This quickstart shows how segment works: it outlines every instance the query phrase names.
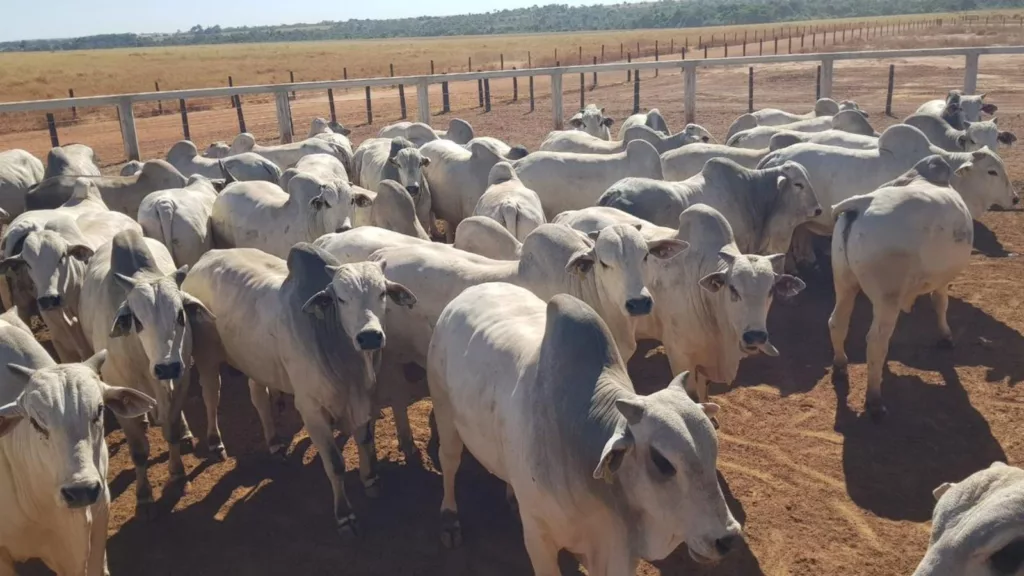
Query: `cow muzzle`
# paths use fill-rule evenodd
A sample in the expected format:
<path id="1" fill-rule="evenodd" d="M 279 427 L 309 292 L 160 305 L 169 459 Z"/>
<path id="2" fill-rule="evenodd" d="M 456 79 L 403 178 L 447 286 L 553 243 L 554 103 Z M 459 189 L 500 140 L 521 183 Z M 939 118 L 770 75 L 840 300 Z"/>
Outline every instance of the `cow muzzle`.
<path id="1" fill-rule="evenodd" d="M 101 482 L 97 481 L 84 481 L 63 486 L 60 490 L 60 496 L 67 506 L 72 509 L 90 506 L 97 502 L 103 490 L 103 486 Z"/>
<path id="2" fill-rule="evenodd" d="M 154 376 L 159 380 L 173 380 L 179 378 L 181 375 L 183 370 L 183 366 L 181 362 L 168 362 L 154 365 Z"/>
<path id="3" fill-rule="evenodd" d="M 356 337 L 356 342 L 360 349 L 364 351 L 368 351 L 379 350 L 384 346 L 385 336 L 380 330 L 373 329 L 369 329 L 360 332 Z"/>
<path id="4" fill-rule="evenodd" d="M 631 316 L 642 316 L 650 314 L 653 307 L 653 301 L 651 297 L 645 295 L 640 297 L 627 300 L 625 306 L 627 313 Z"/>
<path id="5" fill-rule="evenodd" d="M 420 192 L 420 185 L 411 185 L 406 187 L 407 192 L 414 198 L 418 196 Z"/>
<path id="6" fill-rule="evenodd" d="M 45 311 L 58 309 L 62 307 L 62 297 L 59 295 L 46 295 L 48 296 L 43 296 L 37 299 L 37 303 L 40 310 Z"/>
<path id="7" fill-rule="evenodd" d="M 743 333 L 742 338 L 742 349 L 746 354 L 751 355 L 763 352 L 767 355 L 774 357 L 779 355 L 778 351 L 769 341 L 769 336 L 766 331 L 756 330 L 751 330 Z"/>

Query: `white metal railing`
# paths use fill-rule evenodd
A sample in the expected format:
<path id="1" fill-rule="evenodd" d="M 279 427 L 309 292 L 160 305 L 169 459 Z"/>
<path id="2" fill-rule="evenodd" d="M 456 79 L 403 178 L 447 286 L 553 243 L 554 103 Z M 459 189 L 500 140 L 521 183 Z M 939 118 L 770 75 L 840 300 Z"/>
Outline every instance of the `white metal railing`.
<path id="1" fill-rule="evenodd" d="M 413 85 L 417 87 L 418 121 L 430 122 L 428 85 L 440 83 L 539 76 L 550 76 L 553 119 L 555 130 L 563 127 L 562 79 L 565 74 L 609 72 L 631 70 L 683 69 L 683 101 L 686 122 L 694 122 L 696 115 L 696 69 L 701 68 L 785 63 L 818 62 L 821 66 L 820 97 L 830 97 L 832 92 L 833 67 L 834 61 L 963 56 L 965 60 L 964 93 L 972 94 L 976 91 L 979 59 L 983 55 L 1024 54 L 1024 46 L 990 46 L 978 47 L 866 51 L 753 56 L 683 60 L 632 62 L 446 74 L 305 82 L 282 84 L 225 87 L 31 101 L 0 103 L 0 113 L 67 109 L 76 107 L 117 106 L 125 151 L 128 159 L 139 159 L 139 148 L 133 109 L 133 103 L 257 94 L 275 94 L 277 117 L 282 142 L 292 142 L 292 124 L 289 94 L 294 92 L 401 85 Z"/>

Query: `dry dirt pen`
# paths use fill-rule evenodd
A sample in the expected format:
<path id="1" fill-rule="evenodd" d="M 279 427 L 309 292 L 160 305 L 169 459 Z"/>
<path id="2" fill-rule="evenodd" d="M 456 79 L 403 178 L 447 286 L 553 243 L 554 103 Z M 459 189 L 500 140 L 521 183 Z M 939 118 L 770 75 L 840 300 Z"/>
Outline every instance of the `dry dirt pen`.
<path id="1" fill-rule="evenodd" d="M 1024 215 L 1013 211 L 988 213 L 976 227 L 976 252 L 969 270 L 952 286 L 949 313 L 956 349 L 937 351 L 934 314 L 927 298 L 901 319 L 890 345 L 889 373 L 883 388 L 890 416 L 878 425 L 862 414 L 866 378 L 864 337 L 870 321 L 870 304 L 862 300 L 855 311 L 848 346 L 851 361 L 849 386 L 832 384 L 827 319 L 834 301 L 827 276 L 807 278 L 810 287 L 791 303 L 777 302 L 769 317 L 769 331 L 782 356 L 746 360 L 732 389 L 713 389 L 714 401 L 722 404 L 719 467 L 721 483 L 732 511 L 745 527 L 747 543 L 716 567 L 696 566 L 682 548 L 666 560 L 641 566 L 641 575 L 897 576 L 911 573 L 927 547 L 933 488 L 945 481 L 958 480 L 998 459 L 1024 465 L 1024 390 L 1024 297 L 1019 286 L 1024 275 Z M 441 486 L 429 424 L 430 401 L 419 402 L 410 414 L 422 462 L 406 462 L 399 451 L 390 414 L 377 425 L 383 491 L 380 500 L 366 500 L 354 470 L 347 476 L 347 488 L 368 535 L 355 545 L 344 546 L 334 533 L 329 483 L 293 408 L 282 413 L 283 429 L 295 433 L 286 465 L 265 458 L 260 426 L 243 381 L 225 382 L 221 413 L 228 462 L 212 464 L 190 455 L 186 460 L 191 485 L 183 496 L 167 490 L 160 500 L 165 513 L 156 521 L 134 519 L 134 473 L 121 432 L 110 433 L 112 511 L 108 549 L 111 574 L 156 576 L 245 574 L 456 575 L 519 575 L 531 573 L 516 515 L 505 505 L 503 484 L 466 459 L 457 484 L 466 544 L 456 552 L 441 548 L 437 531 Z M 526 101 L 510 104 L 511 86 L 492 83 L 492 112 L 476 110 L 476 86 L 453 89 L 452 114 L 469 120 L 479 132 L 536 148 L 551 126 L 549 101 L 541 99 L 532 114 Z M 963 84 L 963 58 L 896 61 L 895 118 L 911 114 L 920 102 Z M 720 138 L 733 118 L 746 109 L 747 69 L 698 71 L 698 120 Z M 999 106 L 1000 126 L 1024 135 L 1024 57 L 982 57 L 978 85 Z M 814 94 L 814 65 L 774 65 L 755 69 L 755 105 L 809 110 Z M 834 97 L 857 99 L 879 129 L 896 121 L 882 116 L 889 61 L 836 63 Z M 682 76 L 663 71 L 656 80 L 644 72 L 641 107 L 658 107 L 675 129 L 682 125 Z M 642 346 L 629 366 L 638 391 L 651 393 L 670 381 L 667 363 L 656 347 Z M 616 72 L 585 95 L 619 120 L 632 111 L 632 90 Z M 161 154 L 179 134 L 175 117 L 138 120 L 145 156 Z M 358 141 L 397 118 L 397 99 L 382 96 L 375 100 L 377 125 L 354 127 Z M 149 471 L 158 496 L 166 478 L 166 448 L 157 431 L 149 432 L 155 460 Z M 296 131 L 302 133 L 313 115 L 326 115 L 326 103 L 298 101 L 294 103 Z M 72 138 L 98 147 L 101 155 L 115 155 L 122 149 L 117 132 L 107 144 L 84 129 Z M 1024 155 L 1016 148 L 1002 152 L 1018 190 L 1024 185 Z M 924 37 L 916 46 L 988 43 L 986 37 Z M 196 390 L 186 409 L 193 430 L 206 429 L 202 401 Z M 349 124 L 359 124 L 362 93 L 340 116 Z M 6 135 L 0 148 L 26 146 L 36 140 L 27 135 Z M 566 77 L 566 111 L 572 110 L 579 88 Z M 356 469 L 356 451 L 350 442 L 345 452 L 350 470 Z M 234 111 L 211 111 L 231 128 Z M 276 129 L 271 103 L 263 138 Z M 578 566 L 566 555 L 562 572 L 578 574 Z M 449 118 L 435 115 L 433 124 L 443 128 Z M 168 123 L 166 137 L 155 137 L 163 121 Z M 210 129 L 209 140 L 231 135 Z M 409 97 L 409 116 L 415 118 L 415 98 Z"/>

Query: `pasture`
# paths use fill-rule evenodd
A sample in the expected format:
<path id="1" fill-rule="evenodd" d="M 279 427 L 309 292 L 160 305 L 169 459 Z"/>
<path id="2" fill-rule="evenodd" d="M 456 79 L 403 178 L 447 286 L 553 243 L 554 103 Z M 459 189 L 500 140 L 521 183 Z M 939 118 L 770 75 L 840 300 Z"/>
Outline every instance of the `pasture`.
<path id="1" fill-rule="evenodd" d="M 894 576 L 911 574 L 927 547 L 934 488 L 943 482 L 959 480 L 997 460 L 1024 465 L 1024 392 L 1024 300 L 1019 285 L 1024 275 L 1024 215 L 1016 211 L 989 212 L 976 225 L 971 267 L 952 285 L 949 317 L 956 349 L 936 350 L 935 318 L 927 297 L 900 320 L 889 349 L 889 371 L 884 389 L 890 415 L 879 425 L 862 413 L 866 379 L 864 338 L 871 316 L 867 300 L 858 303 L 847 344 L 851 362 L 849 385 L 833 383 L 827 322 L 834 300 L 828 270 L 805 277 L 809 288 L 790 302 L 776 301 L 768 321 L 780 358 L 747 358 L 733 387 L 713 387 L 711 400 L 721 405 L 719 479 L 733 514 L 743 524 L 747 542 L 717 566 L 697 565 L 682 548 L 664 561 L 642 565 L 640 575 Z M 505 503 L 504 484 L 465 458 L 457 487 L 466 543 L 457 551 L 444 550 L 437 537 L 441 482 L 430 421 L 430 400 L 418 403 L 410 413 L 420 461 L 407 462 L 398 447 L 389 411 L 376 427 L 383 490 L 380 499 L 366 500 L 358 478 L 356 449 L 350 442 L 345 449 L 348 492 L 366 529 L 365 539 L 347 546 L 338 541 L 328 500 L 330 486 L 293 406 L 282 407 L 282 430 L 293 434 L 286 464 L 271 461 L 265 454 L 260 425 L 243 379 L 225 380 L 220 419 L 230 460 L 213 464 L 191 454 L 185 460 L 190 482 L 184 494 L 162 489 L 167 475 L 166 445 L 156 428 L 148 433 L 156 455 L 149 470 L 163 515 L 154 522 L 135 517 L 134 474 L 128 447 L 120 430 L 109 433 L 112 507 L 108 547 L 111 574 L 197 574 L 519 575 L 531 573 L 517 516 Z M 962 58 L 933 58 L 909 61 L 837 62 L 833 97 L 858 101 L 878 131 L 913 112 L 920 103 L 963 85 Z M 322 46 L 269 47 L 270 65 L 239 56 L 262 46 L 180 48 L 197 59 L 182 60 L 176 49 L 135 56 L 123 50 L 120 71 L 180 67 L 175 78 L 204 85 L 221 84 L 227 61 L 283 81 L 280 70 L 292 65 L 298 79 L 313 79 L 333 56 Z M 526 100 L 511 103 L 511 83 L 491 86 L 496 104 L 488 114 L 477 108 L 475 86 L 453 87 L 452 114 L 470 121 L 478 132 L 535 150 L 552 125 L 540 82 L 537 111 L 530 113 Z M 731 120 L 746 110 L 747 69 L 704 69 L 699 72 L 697 121 L 722 140 Z M 1024 56 L 982 58 L 977 89 L 999 106 L 1000 128 L 1024 134 Z M 782 64 L 755 69 L 755 108 L 774 106 L 804 113 L 813 104 L 815 73 L 812 65 Z M 839 50 L 1024 43 L 1024 31 L 1006 30 L 937 30 L 909 37 L 885 37 L 853 42 Z M 362 93 L 339 97 L 339 119 L 352 127 L 356 143 L 398 118 L 397 93 L 383 90 L 375 99 L 375 124 L 364 125 Z M 401 42 L 420 70 L 434 53 L 458 65 L 460 43 L 474 42 L 498 53 L 509 47 L 533 46 L 532 39 L 500 37 Z M 674 129 L 683 125 L 681 76 L 664 72 L 658 78 L 643 77 L 642 109 L 659 108 Z M 121 151 L 116 121 L 62 127 L 62 137 L 92 145 L 113 170 Z M 655 392 L 672 377 L 661 349 L 642 344 L 629 367 L 639 392 Z M 632 112 L 632 84 L 610 74 L 584 95 L 619 121 Z M 138 120 L 144 158 L 161 156 L 181 134 L 176 115 Z M 193 137 L 200 145 L 235 134 L 235 110 L 215 109 L 193 115 Z M 264 141 L 272 141 L 276 123 L 273 102 L 247 106 L 249 129 Z M 39 154 L 49 148 L 45 131 L 0 135 L 0 149 L 22 147 Z M 326 98 L 293 101 L 295 133 L 304 134 L 312 117 L 326 115 Z M 1024 155 L 1019 146 L 1001 151 L 1016 189 L 1024 187 Z M 203 402 L 196 385 L 185 409 L 194 430 L 205 429 Z M 883 115 L 889 63 L 897 65 L 892 119 Z M 146 90 L 151 80 L 118 80 L 116 66 L 106 73 L 122 91 Z M 566 111 L 574 109 L 579 87 L 566 79 Z M 623 42 L 654 41 L 649 32 L 621 32 Z M 562 574 L 580 574 L 577 564 L 566 554 Z M 549 41 L 577 47 L 588 35 Z M 354 42 L 370 52 L 389 42 Z M 266 82 L 268 77 L 237 77 L 236 83 Z M 449 116 L 433 116 L 434 127 L 446 128 Z M 89 63 L 61 64 L 68 70 L 88 70 Z M 415 97 L 409 97 L 409 118 L 415 118 Z M 64 95 L 31 89 L 36 97 Z M 16 55 L 55 59 L 63 55 Z"/>

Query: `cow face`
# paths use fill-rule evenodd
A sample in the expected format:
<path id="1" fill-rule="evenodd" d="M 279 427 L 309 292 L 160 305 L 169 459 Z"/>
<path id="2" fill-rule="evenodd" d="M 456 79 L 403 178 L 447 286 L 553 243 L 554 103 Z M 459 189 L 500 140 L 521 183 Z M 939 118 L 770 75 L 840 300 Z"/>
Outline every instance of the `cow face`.
<path id="1" fill-rule="evenodd" d="M 303 306 L 303 311 L 324 319 L 332 307 L 344 331 L 351 338 L 354 349 L 369 352 L 385 347 L 386 339 L 382 323 L 388 298 L 397 304 L 411 309 L 417 300 L 412 292 L 400 284 L 388 281 L 384 275 L 385 264 L 381 262 L 362 262 L 337 266 L 326 266 L 325 271 L 332 276 L 331 283 L 323 290 L 313 295 Z"/>
<path id="2" fill-rule="evenodd" d="M 115 314 L 110 334 L 111 338 L 124 337 L 135 332 L 145 352 L 152 377 L 160 381 L 178 380 L 189 367 L 191 351 L 191 320 L 213 320 L 213 315 L 201 302 L 179 289 L 188 271 L 186 266 L 166 276 L 135 278 L 114 273 L 116 282 L 126 292 L 125 300 Z"/>
<path id="3" fill-rule="evenodd" d="M 0 273 L 10 269 L 15 270 L 20 267 L 26 267 L 35 287 L 38 306 L 42 311 L 55 310 L 65 306 L 67 299 L 67 289 L 74 276 L 81 274 L 83 265 L 93 255 L 93 250 L 84 244 L 68 242 L 61 234 L 50 230 L 43 230 L 30 233 L 26 236 L 21 253 L 0 262 Z"/>
<path id="4" fill-rule="evenodd" d="M 766 318 L 775 293 L 790 298 L 804 289 L 805 285 L 799 278 L 775 272 L 784 266 L 785 254 L 776 254 L 771 256 L 739 255 L 729 249 L 718 252 L 727 267 L 726 271 L 709 274 L 700 280 L 701 288 L 718 295 L 719 314 L 724 313 L 738 340 L 736 344 L 744 354 L 753 355 L 762 352 L 770 356 L 777 356 L 779 351 L 770 343 L 766 323 Z"/>
<path id="5" fill-rule="evenodd" d="M 579 130 L 606 141 L 611 139 L 610 127 L 615 123 L 613 119 L 604 115 L 604 109 L 598 109 L 593 106 L 588 106 L 572 117 L 569 121 L 569 125 L 574 129 Z"/>
<path id="6" fill-rule="evenodd" d="M 980 121 L 983 114 L 993 115 L 999 108 L 994 104 L 989 104 L 984 101 L 986 94 L 983 93 L 978 95 L 960 96 L 960 107 L 965 120 L 973 122 Z"/>
<path id="7" fill-rule="evenodd" d="M 640 226 L 622 225 L 609 226 L 588 236 L 595 242 L 590 251 L 573 256 L 566 269 L 594 274 L 601 299 L 615 307 L 619 307 L 627 316 L 644 316 L 650 314 L 655 303 L 645 283 L 644 267 L 651 255 L 658 259 L 670 259 L 687 248 L 687 242 L 674 239 L 667 239 L 646 241 L 639 231 Z"/>
<path id="8" fill-rule="evenodd" d="M 0 407 L 0 437 L 9 436 L 23 453 L 30 454 L 37 465 L 25 471 L 32 474 L 32 483 L 56 488 L 52 496 L 60 506 L 75 509 L 90 506 L 100 501 L 109 502 L 106 481 L 108 454 L 104 439 L 103 410 L 105 406 L 122 418 L 138 417 L 152 409 L 155 403 L 153 399 L 134 390 L 109 386 L 100 380 L 99 372 L 107 353 L 102 351 L 81 364 L 68 364 L 36 369 L 10 364 L 6 368 L 25 383 L 23 391 L 13 403 Z"/>
<path id="9" fill-rule="evenodd" d="M 987 148 L 971 152 L 971 160 L 955 170 L 952 185 L 963 198 L 973 218 L 977 218 L 992 205 L 1007 209 L 1019 204 L 1019 197 L 1008 176 L 1003 162 L 996 154 Z"/>
<path id="10" fill-rule="evenodd" d="M 933 525 L 930 546 L 913 576 L 936 576 L 950 574 L 969 576 L 1015 576 L 1024 573 L 1024 528 L 1020 520 L 1019 510 L 1024 501 L 1024 471 L 996 462 L 986 469 L 975 473 L 959 483 L 941 485 L 934 492 L 937 501 L 933 515 Z"/>
<path id="11" fill-rule="evenodd" d="M 822 209 L 817 199 L 806 171 L 803 166 L 795 162 L 786 161 L 776 173 L 776 184 L 778 192 L 778 199 L 764 230 L 764 236 L 767 243 L 757 251 L 772 253 L 788 253 L 794 228 L 822 215 Z"/>
<path id="12" fill-rule="evenodd" d="M 700 125 L 692 124 L 688 124 L 684 129 L 684 131 L 690 139 L 692 143 L 700 142 L 703 143 L 714 143 L 716 142 L 710 132 Z"/>
<path id="13" fill-rule="evenodd" d="M 638 514 L 640 555 L 651 560 L 665 558 L 683 541 L 687 543 L 692 557 L 699 562 L 717 561 L 742 541 L 741 528 L 728 509 L 717 478 L 718 443 L 710 417 L 719 411 L 715 404 L 696 404 L 683 389 L 690 374 L 686 371 L 675 378 L 668 387 L 647 397 L 631 395 L 615 400 L 615 407 L 624 418 L 618 431 L 606 443 L 593 477 L 620 484 L 629 501 L 644 512 Z"/>
<path id="14" fill-rule="evenodd" d="M 396 153 L 389 161 L 397 167 L 400 182 L 415 200 L 419 195 L 421 191 L 421 187 L 425 180 L 423 174 L 423 168 L 429 165 L 430 160 L 422 155 L 418 149 L 414 148 L 403 148 Z"/>
<path id="15" fill-rule="evenodd" d="M 998 123 L 998 118 L 994 118 L 990 121 L 970 122 L 964 122 L 964 133 L 957 138 L 958 147 L 962 150 L 972 152 L 986 147 L 994 151 L 1001 145 L 1011 146 L 1017 139 L 1013 133 L 999 130 Z"/>

